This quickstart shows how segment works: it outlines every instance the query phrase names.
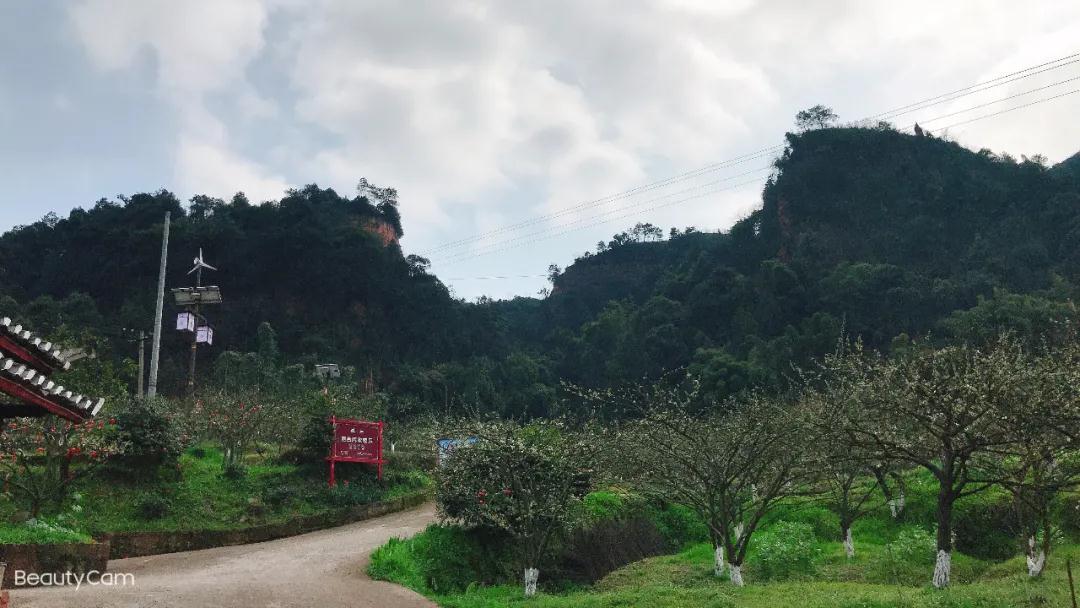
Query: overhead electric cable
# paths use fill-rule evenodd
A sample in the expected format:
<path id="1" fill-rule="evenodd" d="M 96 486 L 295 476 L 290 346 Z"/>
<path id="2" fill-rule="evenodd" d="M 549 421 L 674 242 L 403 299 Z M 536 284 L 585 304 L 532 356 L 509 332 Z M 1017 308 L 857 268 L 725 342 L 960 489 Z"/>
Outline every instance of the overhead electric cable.
<path id="1" fill-rule="evenodd" d="M 605 197 L 584 202 L 552 212 L 478 234 L 442 244 L 421 253 L 427 255 L 450 249 L 456 249 L 507 232 L 514 231 L 582 210 L 631 197 L 714 171 L 757 159 L 784 148 L 781 143 L 690 171 Z M 863 122 L 885 117 L 895 117 L 941 104 L 1063 67 L 1080 62 L 1080 53 L 1075 53 L 1050 61 L 1019 70 L 985 81 L 899 107 L 858 121 Z"/>
<path id="2" fill-rule="evenodd" d="M 701 198 L 705 196 L 737 188 L 760 180 L 752 180 L 726 188 L 723 188 L 621 215 L 590 224 L 544 236 L 544 230 L 532 234 L 539 237 L 519 244 L 511 244 L 520 239 L 512 239 L 495 243 L 480 251 L 464 252 L 440 261 L 444 265 L 452 265 L 474 258 L 501 252 L 563 235 L 568 233 L 593 227 L 619 219 Z M 1075 89 L 1063 93 L 1040 99 L 934 129 L 931 132 L 939 132 L 954 127 L 991 118 L 1065 97 L 1080 92 L 1080 89 Z M 1061 84 L 1076 79 L 1071 79 L 1038 88 L 1031 91 L 1006 97 L 960 111 L 947 114 L 926 120 L 927 123 L 1018 97 L 1025 94 Z M 659 197 L 645 202 L 651 202 L 666 197 Z M 588 219 L 595 219 L 607 214 L 602 214 Z M 618 209 L 608 213 L 612 213 L 626 210 Z M 560 227 L 553 227 L 548 230 L 554 230 Z"/>

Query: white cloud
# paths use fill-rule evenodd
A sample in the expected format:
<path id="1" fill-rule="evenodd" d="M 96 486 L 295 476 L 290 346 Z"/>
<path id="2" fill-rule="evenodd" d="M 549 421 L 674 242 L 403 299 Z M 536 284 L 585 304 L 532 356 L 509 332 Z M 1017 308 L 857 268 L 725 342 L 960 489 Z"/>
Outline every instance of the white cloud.
<path id="1" fill-rule="evenodd" d="M 478 232 L 477 224 L 498 217 L 508 222 L 606 195 L 779 142 L 797 110 L 821 102 L 835 107 L 844 120 L 852 120 L 1074 51 L 1080 36 L 1080 4 L 1066 0 L 1031 3 L 973 0 L 945 3 L 921 0 L 900 3 L 694 0 L 501 2 L 494 0 L 375 2 L 371 0 L 235 0 L 143 1 L 83 0 L 70 9 L 74 29 L 94 64 L 104 71 L 155 68 L 158 93 L 174 103 L 179 131 L 173 144 L 176 180 L 191 191 L 243 189 L 256 197 L 276 196 L 284 184 L 322 183 L 349 193 L 360 176 L 400 189 L 409 245 L 421 249 Z M 968 126 L 954 134 L 968 145 L 1061 158 L 1074 152 L 1080 135 L 1072 118 L 1077 103 L 1065 102 Z M 757 198 L 742 190 L 655 211 L 645 219 L 664 225 L 725 226 Z M 1053 80 L 1033 80 L 897 120 L 924 119 Z M 250 82 L 253 65 L 260 70 L 259 87 Z M 735 173 L 757 167 L 748 163 L 730 170 Z M 603 235 L 623 226 L 603 226 Z"/>
<path id="2" fill-rule="evenodd" d="M 189 192 L 196 192 L 227 199 L 238 190 L 243 190 L 249 199 L 255 202 L 280 199 L 290 184 L 278 176 L 268 175 L 259 165 L 237 156 L 224 149 L 203 142 L 182 138 L 177 149 L 178 182 Z"/>

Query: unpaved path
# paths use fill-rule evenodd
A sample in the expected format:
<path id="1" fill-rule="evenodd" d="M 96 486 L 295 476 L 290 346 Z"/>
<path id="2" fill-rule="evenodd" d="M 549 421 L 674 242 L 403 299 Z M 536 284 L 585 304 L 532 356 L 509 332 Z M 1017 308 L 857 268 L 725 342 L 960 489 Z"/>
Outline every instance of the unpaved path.
<path id="1" fill-rule="evenodd" d="M 430 608 L 436 605 L 411 591 L 395 585 L 371 580 L 365 573 L 370 553 L 393 536 L 405 537 L 417 533 L 434 519 L 433 506 L 426 505 L 419 508 L 353 524 L 294 537 L 256 544 L 110 561 L 109 573 L 131 572 L 135 577 L 135 587 L 75 586 L 12 590 L 11 608 L 180 608 Z"/>

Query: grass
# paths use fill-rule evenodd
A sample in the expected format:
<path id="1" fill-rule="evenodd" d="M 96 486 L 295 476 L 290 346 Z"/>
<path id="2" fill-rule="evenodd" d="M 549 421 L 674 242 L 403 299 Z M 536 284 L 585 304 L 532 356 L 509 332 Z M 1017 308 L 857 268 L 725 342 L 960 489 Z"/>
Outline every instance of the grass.
<path id="1" fill-rule="evenodd" d="M 423 474 L 412 472 L 389 472 L 385 484 L 378 484 L 366 470 L 344 471 L 353 481 L 347 486 L 342 484 L 332 491 L 326 486 L 325 477 L 317 472 L 255 456 L 248 459 L 246 475 L 236 480 L 222 475 L 222 454 L 210 446 L 200 446 L 184 453 L 180 459 L 180 475 L 171 481 L 156 478 L 142 481 L 127 479 L 91 478 L 81 480 L 75 496 L 54 519 L 60 518 L 64 526 L 78 531 L 65 535 L 58 532 L 47 532 L 26 524 L 7 523 L 18 508 L 9 501 L 0 505 L 0 515 L 6 523 L 0 523 L 0 543 L 27 542 L 90 542 L 90 536 L 108 532 L 233 530 L 286 521 L 304 516 L 326 513 L 352 506 L 397 497 L 426 487 L 431 482 Z"/>
<path id="2" fill-rule="evenodd" d="M 873 608 L 896 607 L 919 608 L 975 608 L 1067 606 L 1069 601 L 1064 569 L 1064 558 L 1080 559 L 1080 547 L 1073 545 L 1061 548 L 1052 558 L 1047 572 L 1038 580 L 1028 580 L 1021 557 L 994 565 L 983 564 L 957 568 L 957 582 L 948 590 L 936 590 L 925 584 L 893 584 L 883 581 L 873 582 L 881 552 L 865 547 L 850 565 L 843 556 L 841 546 L 837 543 L 825 557 L 826 563 L 814 580 L 804 580 L 762 583 L 753 580 L 753 571 L 747 571 L 747 587 L 737 588 L 711 575 L 712 550 L 708 545 L 697 545 L 680 554 L 643 560 L 613 573 L 592 588 L 557 594 L 542 593 L 531 599 L 524 598 L 520 587 L 508 585 L 472 588 L 463 593 L 451 595 L 427 594 L 441 606 L 452 608 L 490 608 L 527 605 L 531 608 L 606 608 L 629 607 L 682 608 L 719 608 L 723 607 L 772 608 L 795 606 L 802 608 Z M 924 579 L 929 577 L 930 569 L 924 569 Z M 412 586 L 423 579 L 411 578 Z"/>
<path id="3" fill-rule="evenodd" d="M 1018 543 L 1012 540 L 1012 557 L 980 559 L 954 550 L 951 588 L 937 591 L 929 585 L 934 562 L 933 519 L 935 485 L 925 474 L 914 472 L 907 478 L 907 508 L 901 519 L 892 519 L 885 508 L 861 520 L 853 528 L 856 550 L 855 559 L 846 559 L 835 518 L 817 504 L 797 499 L 784 504 L 771 514 L 756 536 L 743 569 L 747 585 L 740 589 L 712 575 L 713 550 L 707 543 L 695 543 L 680 553 L 643 560 L 618 569 L 591 587 L 567 588 L 549 587 L 528 600 L 516 582 L 487 586 L 472 583 L 453 593 L 435 591 L 428 586 L 424 558 L 425 534 L 408 540 L 393 540 L 373 554 L 369 572 L 375 578 L 392 581 L 412 588 L 447 608 L 490 608 L 516 606 L 535 608 L 614 608 L 619 607 L 694 608 L 748 607 L 771 608 L 794 606 L 801 608 L 986 608 L 1071 606 L 1065 571 L 1066 558 L 1074 562 L 1074 577 L 1080 560 L 1080 546 L 1073 537 L 1056 545 L 1043 575 L 1034 581 L 1027 576 L 1024 557 L 1017 554 Z M 792 524 L 813 532 L 810 548 L 800 546 L 812 558 L 798 561 L 799 566 L 767 581 L 763 552 L 788 539 L 791 550 Z M 966 522 L 969 546 L 1006 534 L 1004 530 L 978 527 L 988 514 L 994 514 L 1002 497 L 987 493 L 968 498 L 960 514 L 976 518 Z M 597 509 L 613 510 L 606 497 L 586 501 Z"/>

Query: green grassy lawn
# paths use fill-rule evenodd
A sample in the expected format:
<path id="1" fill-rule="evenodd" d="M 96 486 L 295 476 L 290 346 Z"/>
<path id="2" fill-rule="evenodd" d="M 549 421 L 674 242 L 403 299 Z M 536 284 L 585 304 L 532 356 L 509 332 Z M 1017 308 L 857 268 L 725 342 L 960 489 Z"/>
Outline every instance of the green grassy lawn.
<path id="1" fill-rule="evenodd" d="M 853 528 L 857 556 L 850 560 L 845 556 L 835 515 L 807 499 L 790 499 L 771 512 L 753 538 L 743 571 L 747 586 L 738 588 L 712 574 L 713 547 L 695 540 L 680 553 L 647 559 L 624 566 L 589 587 L 561 587 L 548 581 L 538 596 L 526 600 L 519 585 L 504 577 L 505 584 L 483 585 L 475 583 L 451 589 L 432 589 L 437 573 L 447 582 L 448 564 L 480 559 L 476 552 L 455 552 L 454 546 L 436 545 L 430 530 L 408 540 L 395 539 L 375 552 L 368 574 L 410 587 L 448 608 L 488 608 L 526 605 L 535 608 L 604 608 L 627 607 L 660 608 L 779 607 L 816 608 L 935 607 L 974 608 L 1071 606 L 1064 563 L 1071 558 L 1075 576 L 1080 577 L 1080 545 L 1075 518 L 1060 532 L 1042 577 L 1032 580 L 1027 577 L 1025 561 L 1014 533 L 1009 532 L 1009 497 L 992 490 L 961 500 L 954 517 L 958 543 L 981 557 L 953 551 L 952 588 L 937 591 L 930 584 L 935 555 L 933 535 L 936 486 L 927 474 L 913 470 L 907 478 L 907 508 L 898 520 L 883 508 L 858 521 Z M 792 548 L 792 526 L 800 527 L 810 542 L 800 550 L 805 558 L 786 569 L 769 568 L 768 547 Z M 1074 517 L 1062 511 L 1062 518 Z"/>
<path id="2" fill-rule="evenodd" d="M 180 474 L 142 480 L 126 479 L 121 476 L 94 476 L 80 481 L 74 497 L 58 512 L 48 513 L 35 523 L 10 523 L 18 508 L 9 500 L 0 502 L 0 543 L 90 542 L 90 536 L 108 532 L 230 530 L 283 521 L 391 498 L 423 489 L 431 482 L 422 473 L 389 471 L 385 483 L 379 484 L 367 470 L 344 471 L 353 482 L 330 491 L 323 476 L 315 469 L 305 470 L 291 464 L 282 464 L 267 457 L 252 456 L 247 461 L 247 475 L 234 479 L 222 475 L 222 454 L 207 445 L 183 453 L 180 459 Z"/>
<path id="3" fill-rule="evenodd" d="M 927 583 L 933 565 L 921 569 L 926 584 L 894 583 L 881 579 L 882 547 L 862 546 L 855 559 L 848 563 L 838 542 L 825 545 L 821 567 L 815 576 L 776 582 L 755 581 L 753 568 L 747 568 L 747 587 L 738 588 L 711 575 L 712 550 L 708 545 L 698 545 L 676 555 L 653 558 L 632 564 L 611 574 L 591 588 L 557 594 L 541 593 L 536 598 L 525 599 L 519 586 L 475 587 L 454 595 L 427 594 L 441 606 L 456 608 L 493 608 L 509 606 L 529 606 L 535 608 L 604 608 L 627 607 L 683 608 L 719 608 L 723 607 L 772 608 L 793 606 L 800 608 L 954 607 L 989 608 L 1006 607 L 1069 606 L 1068 591 L 1065 572 L 1065 558 L 1080 559 L 1080 545 L 1061 547 L 1052 557 L 1047 572 L 1038 580 L 1028 580 L 1022 556 L 995 565 L 957 556 L 955 584 L 948 590 L 935 590 Z"/>

